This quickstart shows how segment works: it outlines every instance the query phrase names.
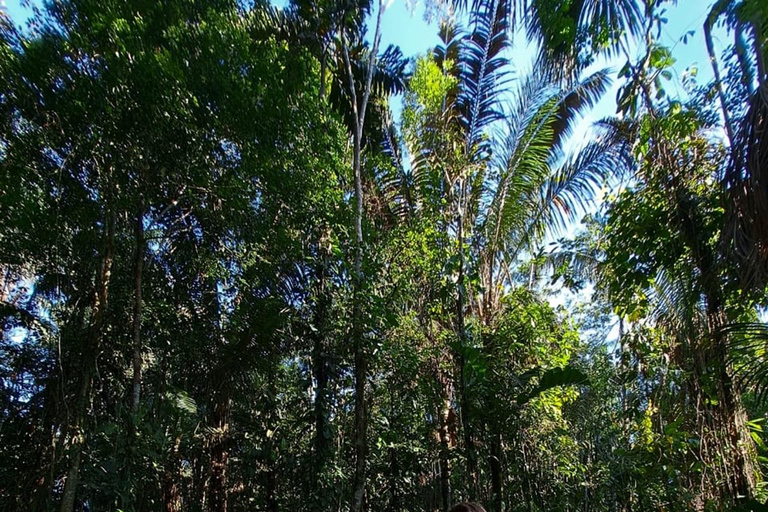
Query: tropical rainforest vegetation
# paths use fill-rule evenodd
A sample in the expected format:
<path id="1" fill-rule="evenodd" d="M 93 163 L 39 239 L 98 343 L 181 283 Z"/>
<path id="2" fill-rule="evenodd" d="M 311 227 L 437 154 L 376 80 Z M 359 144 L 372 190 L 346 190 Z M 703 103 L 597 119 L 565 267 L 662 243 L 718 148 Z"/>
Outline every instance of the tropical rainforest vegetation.
<path id="1" fill-rule="evenodd" d="M 762 510 L 767 497 L 768 348 L 768 98 L 768 4 L 762 0 L 716 0 L 702 27 L 713 78 L 708 84 L 683 76 L 683 95 L 669 95 L 675 53 L 660 38 L 672 0 L 433 0 L 428 6 L 440 44 L 413 59 L 382 43 L 383 0 L 293 0 L 285 7 L 232 0 L 46 0 L 25 23 L 0 14 L 0 511 L 444 511 L 462 499 L 480 501 L 490 512 Z M 576 125 L 608 92 L 613 81 L 620 85 L 615 112 L 575 141 Z M 537 48 L 532 70 L 512 62 L 513 43 Z M 731 39 L 716 48 L 713 33 Z"/>

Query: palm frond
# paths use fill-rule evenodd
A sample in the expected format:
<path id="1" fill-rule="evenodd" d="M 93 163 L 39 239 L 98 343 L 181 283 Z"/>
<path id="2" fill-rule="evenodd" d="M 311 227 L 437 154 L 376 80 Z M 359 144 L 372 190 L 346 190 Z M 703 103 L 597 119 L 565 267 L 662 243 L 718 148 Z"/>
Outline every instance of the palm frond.
<path id="1" fill-rule="evenodd" d="M 589 239 L 583 236 L 578 236 L 573 240 L 559 239 L 550 250 L 544 254 L 543 266 L 549 269 L 553 276 L 552 280 L 553 284 L 560 278 L 564 278 L 566 286 L 573 289 L 580 289 L 584 283 L 591 281 L 595 282 L 600 280 L 600 268 L 604 255 L 595 244 L 589 243 Z"/>
<path id="2" fill-rule="evenodd" d="M 729 362 L 733 369 L 737 384 L 743 389 L 753 389 L 758 402 L 764 402 L 768 394 L 768 324 L 760 322 L 733 323 L 723 328 L 722 333 L 728 336 L 729 356 Z"/>
<path id="3" fill-rule="evenodd" d="M 668 272 L 662 271 L 657 273 L 654 279 L 649 302 L 656 305 L 650 315 L 658 325 L 663 326 L 670 332 L 675 333 L 679 340 L 689 340 L 698 339 L 706 330 L 707 323 L 704 304 L 700 294 L 696 292 L 695 276 L 684 273 L 676 273 L 672 275 Z"/>
<path id="4" fill-rule="evenodd" d="M 571 135 L 575 123 L 579 116 L 589 109 L 594 108 L 610 87 L 612 81 L 609 69 L 601 69 L 574 83 L 561 93 L 562 99 L 558 107 L 557 118 L 553 126 L 555 146 L 561 147 L 564 140 Z"/>
<path id="5" fill-rule="evenodd" d="M 640 3 L 636 0 L 587 0 L 583 2 L 579 19 L 579 27 L 600 27 L 605 30 L 614 42 L 624 35 L 638 36 L 642 33 L 644 13 Z M 616 42 L 608 49 L 614 51 L 618 48 Z"/>
<path id="6" fill-rule="evenodd" d="M 523 249 L 542 238 L 547 228 L 561 230 L 579 214 L 585 213 L 590 200 L 608 176 L 623 173 L 630 163 L 625 144 L 614 144 L 611 139 L 600 140 L 591 144 L 553 170 L 552 165 L 561 159 L 561 147 L 570 134 L 574 121 L 582 110 L 596 103 L 607 87 L 608 79 L 605 70 L 595 73 L 564 90 L 557 87 L 556 78 L 545 67 L 535 72 L 523 83 L 508 117 L 506 142 L 496 150 L 495 165 L 501 169 L 496 187 L 490 191 L 488 214 L 484 222 L 491 251 L 501 250 L 503 244 L 513 262 Z"/>
<path id="7" fill-rule="evenodd" d="M 400 93 L 405 89 L 405 68 L 408 62 L 399 48 L 390 44 L 384 52 L 378 55 L 374 63 L 371 85 L 372 97 L 372 104 L 376 105 L 376 99 Z M 356 123 L 351 107 L 352 96 L 342 55 L 337 55 L 334 71 L 335 79 L 330 90 L 329 99 L 343 117 L 347 126 L 352 130 Z M 352 58 L 351 65 L 355 83 L 358 90 L 362 90 L 367 74 L 367 70 L 369 50 L 363 43 L 359 43 L 349 51 Z M 376 133 L 382 124 L 381 117 L 381 110 L 373 108 L 367 116 L 364 129 L 363 144 L 365 145 L 369 137 L 373 136 L 377 141 Z"/>
<path id="8" fill-rule="evenodd" d="M 525 26 L 529 39 L 540 42 L 541 59 L 561 63 L 560 70 L 563 77 L 578 70 L 585 63 L 583 57 L 577 52 L 585 47 L 584 42 L 590 45 L 590 51 L 596 53 L 606 52 L 610 56 L 616 55 L 622 43 L 632 36 L 641 35 L 645 20 L 645 11 L 638 0 L 586 0 L 574 2 L 564 2 L 557 8 L 553 8 L 551 0 L 529 0 Z"/>
<path id="9" fill-rule="evenodd" d="M 724 231 L 725 248 L 736 264 L 742 289 L 748 292 L 764 289 L 768 283 L 768 189 L 765 184 L 768 174 L 768 105 L 768 83 L 755 91 L 750 99 L 750 107 L 737 136 L 730 164 L 726 172 L 724 182 L 730 200 L 726 205 L 726 225 Z"/>
<path id="10" fill-rule="evenodd" d="M 388 216 L 402 220 L 414 213 L 415 209 L 414 197 L 416 192 L 414 189 L 413 176 L 404 170 L 401 149 L 401 141 L 389 108 L 386 104 L 381 107 L 383 111 L 382 114 L 381 139 L 377 145 L 380 149 L 381 154 L 385 157 L 380 165 L 374 165 L 372 180 L 375 188 L 374 193 L 383 205 L 386 205 Z"/>
<path id="11" fill-rule="evenodd" d="M 596 192 L 601 188 L 608 178 L 625 174 L 631 165 L 631 158 L 622 148 L 607 144 L 601 139 L 590 143 L 562 165 L 548 182 L 543 194 L 541 209 L 546 224 L 556 230 L 564 230 L 569 222 L 576 220 L 578 216 L 585 214 Z"/>
<path id="12" fill-rule="evenodd" d="M 500 94 L 507 82 L 509 77 L 505 52 L 510 46 L 509 32 L 510 28 L 509 4 L 501 0 L 494 0 L 478 9 L 472 11 L 470 22 L 471 31 L 468 37 L 463 38 L 459 53 L 460 89 L 456 104 L 469 148 L 480 145 L 484 130 L 494 122 L 502 118 L 499 100 Z"/>

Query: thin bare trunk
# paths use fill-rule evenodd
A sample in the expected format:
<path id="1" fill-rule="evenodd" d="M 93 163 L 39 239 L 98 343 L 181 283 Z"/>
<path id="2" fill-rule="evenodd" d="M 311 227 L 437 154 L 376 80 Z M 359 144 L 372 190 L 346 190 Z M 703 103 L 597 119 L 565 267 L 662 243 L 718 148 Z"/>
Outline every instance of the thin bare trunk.
<path id="1" fill-rule="evenodd" d="M 326 77 L 325 77 L 327 69 L 327 54 L 328 50 L 325 42 L 323 41 L 321 50 L 320 67 L 320 79 L 319 98 L 321 102 L 325 100 L 326 96 Z"/>
<path id="2" fill-rule="evenodd" d="M 468 495 L 470 500 L 474 500 L 477 493 L 477 466 L 472 429 L 470 406 L 467 387 L 468 378 L 465 353 L 466 345 L 466 330 L 464 313 L 465 303 L 465 281 L 464 234 L 464 219 L 463 212 L 464 182 L 460 184 L 461 189 L 457 222 L 457 238 L 459 263 L 457 287 L 456 314 L 456 327 L 459 344 L 458 362 L 459 370 L 459 392 L 462 426 L 467 465 L 468 487 Z"/>
<path id="3" fill-rule="evenodd" d="M 314 398 L 315 430 L 314 446 L 315 450 L 314 484 L 312 500 L 313 504 L 313 509 L 319 512 L 326 510 L 327 504 L 323 499 L 324 493 L 324 477 L 332 450 L 329 441 L 328 423 L 329 413 L 328 384 L 329 380 L 327 347 L 326 343 L 327 335 L 326 330 L 329 299 L 325 285 L 328 262 L 330 255 L 329 235 L 326 231 L 320 238 L 318 250 L 321 260 L 318 265 L 316 289 L 317 298 L 316 302 L 314 344 L 312 358 L 316 385 Z"/>
<path id="4" fill-rule="evenodd" d="M 724 124 L 730 145 L 733 146 L 735 139 L 734 131 L 731 123 L 730 114 L 727 105 L 721 75 L 717 58 L 714 47 L 711 31 L 717 19 L 727 6 L 730 0 L 719 0 L 712 8 L 704 24 L 704 33 L 707 50 L 715 80 L 715 84 L 724 120 Z"/>
<path id="5" fill-rule="evenodd" d="M 443 511 L 447 511 L 450 507 L 452 503 L 451 476 L 451 459 L 450 455 L 451 447 L 450 422 L 450 416 L 452 396 L 451 381 L 450 377 L 442 372 L 438 369 L 438 380 L 441 386 L 441 404 L 439 418 L 440 422 L 439 426 L 440 452 L 439 458 L 441 491 L 441 503 Z"/>
<path id="6" fill-rule="evenodd" d="M 164 473 L 163 484 L 163 499 L 165 512 L 181 512 L 182 506 L 180 483 L 179 450 L 182 436 L 178 435 L 175 439 L 167 467 Z"/>
<path id="7" fill-rule="evenodd" d="M 142 364 L 143 366 L 141 333 L 142 319 L 142 283 L 145 247 L 144 224 L 144 208 L 143 201 L 139 208 L 135 222 L 135 236 L 136 250 L 134 260 L 134 288 L 132 337 L 133 355 L 133 367 L 131 412 L 134 418 L 138 411 L 140 401 L 142 378 Z"/>
<path id="8" fill-rule="evenodd" d="M 111 209 L 111 202 L 108 197 L 107 203 L 105 245 L 94 292 L 92 315 L 89 324 L 88 336 L 83 354 L 83 368 L 81 380 L 71 422 L 68 428 L 69 436 L 69 464 L 60 506 L 60 512 L 73 512 L 79 480 L 83 447 L 85 440 L 85 423 L 103 331 L 104 316 L 107 308 L 108 294 L 114 256 L 115 242 L 115 214 Z"/>
<path id="9" fill-rule="evenodd" d="M 349 84 L 352 108 L 355 119 L 353 158 L 353 166 L 355 185 L 355 231 L 356 245 L 354 287 L 353 327 L 355 398 L 355 469 L 352 492 L 351 508 L 352 512 L 359 512 L 362 507 L 366 479 L 367 439 L 366 386 L 368 360 L 364 345 L 364 336 L 361 293 L 363 286 L 363 237 L 362 224 L 364 199 L 363 195 L 361 162 L 362 140 L 366 111 L 370 97 L 373 72 L 381 36 L 381 23 L 384 6 L 379 0 L 376 27 L 367 67 L 367 74 L 362 99 L 359 104 L 349 51 L 344 31 L 341 32 L 341 43 Z"/>
<path id="10" fill-rule="evenodd" d="M 221 390 L 216 393 L 219 395 L 215 402 L 213 414 L 213 422 L 215 431 L 210 440 L 211 468 L 210 491 L 209 512 L 226 512 L 228 500 L 227 477 L 226 472 L 228 463 L 229 421 L 229 400 Z"/>
<path id="11" fill-rule="evenodd" d="M 489 464 L 491 471 L 492 499 L 492 512 L 502 512 L 503 500 L 502 459 L 503 455 L 501 434 L 498 431 L 495 435 L 491 444 L 491 449 L 489 459 Z"/>

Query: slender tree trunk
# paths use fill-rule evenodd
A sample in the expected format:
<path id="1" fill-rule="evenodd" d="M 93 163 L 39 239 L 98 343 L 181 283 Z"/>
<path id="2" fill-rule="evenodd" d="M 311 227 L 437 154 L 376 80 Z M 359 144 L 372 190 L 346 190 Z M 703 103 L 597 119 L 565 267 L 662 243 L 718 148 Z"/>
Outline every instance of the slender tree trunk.
<path id="1" fill-rule="evenodd" d="M 397 476 L 399 473 L 399 463 L 396 451 L 394 448 L 390 448 L 390 480 L 389 484 L 390 498 L 389 510 L 393 512 L 401 512 L 402 508 L 397 481 Z"/>
<path id="2" fill-rule="evenodd" d="M 181 440 L 180 434 L 175 439 L 168 465 L 164 473 L 163 480 L 163 494 L 164 512 L 181 512 L 182 506 L 180 483 L 179 452 Z"/>
<path id="3" fill-rule="evenodd" d="M 277 497 L 277 487 L 278 475 L 275 467 L 271 467 L 267 472 L 265 490 L 266 497 L 265 502 L 266 508 L 266 512 L 279 512 L 279 507 Z"/>
<path id="4" fill-rule="evenodd" d="M 326 96 L 326 77 L 325 77 L 327 69 L 327 55 L 328 49 L 326 43 L 322 41 L 321 45 L 320 70 L 320 79 L 319 98 L 321 102 L 325 100 Z"/>
<path id="5" fill-rule="evenodd" d="M 73 512 L 79 479 L 85 434 L 84 430 L 88 406 L 90 399 L 103 330 L 104 316 L 106 312 L 115 246 L 115 214 L 111 208 L 109 196 L 107 202 L 105 245 L 97 278 L 93 301 L 93 306 L 86 343 L 83 353 L 83 370 L 78 393 L 71 422 L 68 429 L 70 438 L 69 455 L 69 464 L 60 505 L 60 512 Z"/>
<path id="6" fill-rule="evenodd" d="M 503 491 L 502 468 L 502 459 L 503 455 L 502 444 L 502 440 L 500 432 L 496 432 L 492 441 L 489 459 L 489 464 L 491 471 L 492 499 L 492 512 L 502 512 L 503 504 Z"/>
<path id="7" fill-rule="evenodd" d="M 450 507 L 452 503 L 451 476 L 451 445 L 450 424 L 449 420 L 452 400 L 451 381 L 450 377 L 446 375 L 438 367 L 438 380 L 441 385 L 441 402 L 439 418 L 440 422 L 439 426 L 440 452 L 439 458 L 440 470 L 441 498 L 441 503 L 443 512 L 447 511 Z"/>
<path id="8" fill-rule="evenodd" d="M 724 124 L 730 145 L 733 146 L 735 140 L 735 136 L 728 109 L 724 91 L 717 57 L 715 53 L 711 30 L 718 18 L 727 6 L 730 0 L 719 0 L 712 8 L 704 25 L 704 29 L 705 41 L 710 62 L 714 75 L 716 88 L 724 120 Z"/>
<path id="9" fill-rule="evenodd" d="M 367 358 L 365 352 L 363 333 L 362 302 L 361 291 L 363 278 L 362 273 L 362 246 L 363 242 L 362 225 L 363 196 L 361 180 L 360 159 L 360 130 L 355 134 L 354 149 L 355 190 L 356 206 L 355 228 L 356 236 L 355 279 L 355 303 L 353 309 L 354 367 L 355 397 L 355 435 L 354 439 L 355 457 L 355 469 L 353 486 L 352 511 L 357 512 L 361 510 L 365 486 L 365 476 L 367 449 L 367 420 L 365 395 L 367 374 Z"/>
<path id="10" fill-rule="evenodd" d="M 211 468 L 209 512 L 226 512 L 228 499 L 227 478 L 226 472 L 228 461 L 229 421 L 229 399 L 223 391 L 217 391 L 218 396 L 215 402 L 213 414 L 213 424 L 216 431 L 211 440 Z"/>
<path id="11" fill-rule="evenodd" d="M 141 333 L 142 321 L 142 283 L 145 248 L 144 223 L 143 225 L 144 212 L 143 199 L 135 221 L 135 236 L 136 250 L 134 258 L 134 288 L 132 337 L 133 357 L 132 397 L 131 404 L 131 412 L 135 419 L 140 403 L 140 399 L 142 379 L 142 366 L 143 362 Z"/>
<path id="12" fill-rule="evenodd" d="M 268 436 L 263 445 L 263 464 L 266 468 L 263 484 L 264 494 L 264 500 L 266 512 L 278 512 L 279 508 L 278 491 L 278 469 L 277 465 L 278 459 L 276 448 L 278 441 L 274 434 L 278 430 L 277 423 L 279 418 L 278 413 L 278 394 L 277 377 L 271 379 L 268 390 L 266 407 L 266 421 L 273 434 Z M 278 368 L 278 364 L 276 361 L 273 366 L 273 375 L 277 376 Z"/>
<path id="13" fill-rule="evenodd" d="M 3 278 L 2 287 L 0 287 L 0 302 L 8 302 L 8 300 L 10 289 L 10 285 L 12 281 L 11 277 L 11 273 L 10 266 L 6 266 L 3 272 Z"/>
<path id="14" fill-rule="evenodd" d="M 366 390 L 367 368 L 368 361 L 364 344 L 364 332 L 361 294 L 363 286 L 363 237 L 362 224 L 364 199 L 363 195 L 361 162 L 362 140 L 366 111 L 369 101 L 374 67 L 380 41 L 381 22 L 384 9 L 383 2 L 379 0 L 376 27 L 367 67 L 367 75 L 362 97 L 359 104 L 355 80 L 344 30 L 341 33 L 341 42 L 350 92 L 352 108 L 355 120 L 355 128 L 353 134 L 353 167 L 355 186 L 355 249 L 353 325 L 355 408 L 355 435 L 354 439 L 355 467 L 350 507 L 353 512 L 359 512 L 362 507 L 366 481 L 367 447 L 367 433 Z"/>
<path id="15" fill-rule="evenodd" d="M 328 384 L 329 380 L 327 354 L 326 335 L 328 307 L 328 296 L 325 285 L 330 249 L 329 235 L 326 231 L 320 238 L 318 245 L 318 253 L 321 260 L 317 267 L 315 326 L 313 354 L 314 371 L 316 384 L 314 400 L 315 430 L 314 446 L 315 450 L 314 485 L 312 499 L 316 512 L 324 512 L 328 504 L 323 500 L 324 490 L 324 478 L 330 453 L 330 448 L 328 426 Z"/>
<path id="16" fill-rule="evenodd" d="M 471 419 L 470 404 L 467 387 L 468 378 L 465 352 L 466 348 L 466 331 L 464 313 L 465 304 L 464 247 L 464 225 L 463 206 L 464 186 L 462 182 L 461 186 L 462 190 L 457 221 L 458 251 L 459 261 L 456 308 L 456 327 L 459 344 L 458 362 L 459 370 L 459 390 L 464 443 L 466 455 L 468 484 L 468 495 L 470 500 L 474 500 L 477 494 L 477 464 L 471 427 Z"/>

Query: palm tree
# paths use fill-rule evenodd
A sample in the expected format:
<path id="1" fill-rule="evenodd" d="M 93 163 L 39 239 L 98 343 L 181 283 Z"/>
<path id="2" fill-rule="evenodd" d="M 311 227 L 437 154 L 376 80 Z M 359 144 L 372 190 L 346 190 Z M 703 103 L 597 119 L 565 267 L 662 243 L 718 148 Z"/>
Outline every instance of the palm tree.
<path id="1" fill-rule="evenodd" d="M 719 0 L 712 8 L 704 25 L 707 47 L 715 79 L 714 84 L 722 110 L 725 130 L 730 143 L 731 158 L 723 183 L 729 193 L 727 223 L 723 238 L 724 246 L 740 272 L 741 287 L 747 292 L 762 291 L 768 281 L 768 226 L 764 223 L 768 212 L 768 195 L 764 184 L 766 168 L 768 168 L 768 138 L 765 134 L 768 127 L 768 56 L 768 11 L 763 3 L 755 0 Z M 737 85 L 726 94 L 712 40 L 711 29 L 721 18 L 725 18 L 726 25 L 734 34 L 733 52 L 741 73 Z"/>
<path id="2" fill-rule="evenodd" d="M 423 214 L 433 218 L 447 239 L 453 240 L 454 265 L 448 269 L 456 280 L 452 321 L 456 344 L 453 353 L 457 368 L 457 388 L 461 415 L 468 482 L 467 494 L 472 498 L 476 493 L 478 471 L 466 356 L 471 342 L 464 317 L 471 313 L 488 326 L 500 306 L 500 298 L 514 283 L 511 277 L 521 258 L 531 253 L 551 229 L 561 228 L 586 209 L 592 195 L 607 176 L 622 169 L 628 161 L 621 147 L 599 140 L 566 158 L 563 147 L 580 112 L 593 106 L 606 90 L 610 80 L 605 69 L 577 79 L 565 79 L 545 62 L 525 80 L 521 80 L 509 103 L 502 102 L 505 86 L 511 82 L 505 52 L 509 47 L 510 5 L 500 1 L 480 6 L 471 13 L 468 32 L 455 25 L 443 24 L 440 33 L 442 43 L 430 57 L 419 60 L 412 79 L 414 83 L 423 80 L 442 89 L 442 98 L 436 102 L 412 92 L 407 93 L 403 137 L 411 165 L 408 170 L 396 165 L 379 176 L 380 195 L 388 200 L 392 217 L 415 218 Z M 481 293 L 475 293 L 466 276 L 470 273 L 479 275 Z M 444 488 L 444 507 L 451 498 Z"/>

